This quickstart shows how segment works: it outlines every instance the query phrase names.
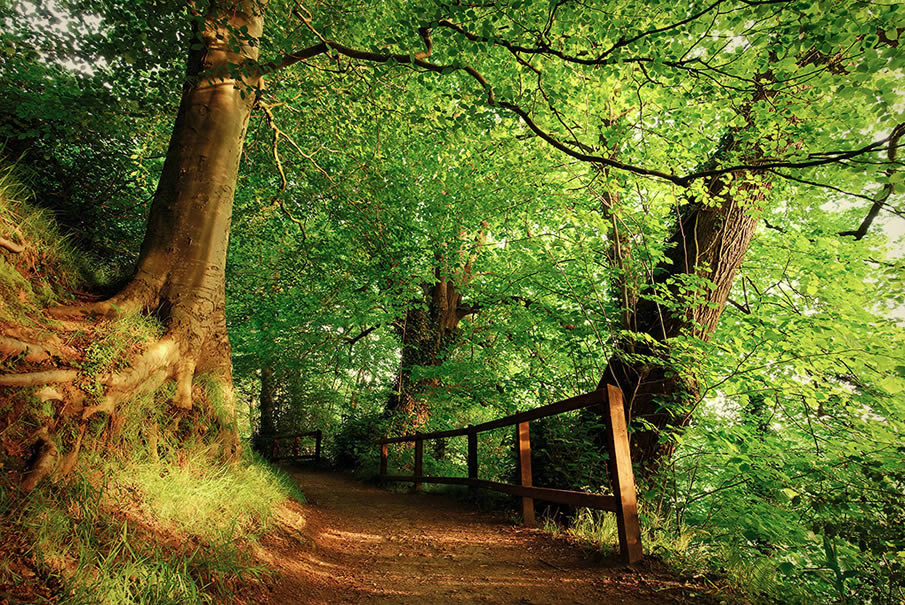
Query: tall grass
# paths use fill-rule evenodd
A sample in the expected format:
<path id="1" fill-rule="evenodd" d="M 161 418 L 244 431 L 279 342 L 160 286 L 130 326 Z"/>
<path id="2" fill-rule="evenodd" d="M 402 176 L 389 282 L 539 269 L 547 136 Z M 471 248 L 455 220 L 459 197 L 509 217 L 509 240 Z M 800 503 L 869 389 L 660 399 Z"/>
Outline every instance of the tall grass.
<path id="1" fill-rule="evenodd" d="M 237 461 L 222 456 L 218 431 L 232 426 L 225 398 L 215 381 L 202 377 L 197 383 L 197 404 L 191 413 L 175 412 L 169 402 L 175 389 L 172 383 L 122 403 L 111 416 L 97 415 L 82 426 L 72 412 L 64 415 L 65 402 L 40 401 L 30 389 L 0 390 L 0 412 L 7 421 L 0 435 L 0 552 L 14 542 L 15 557 L 0 556 L 0 588 L 40 583 L 62 603 L 183 603 L 228 602 L 241 585 L 270 572 L 256 566 L 251 554 L 255 542 L 271 528 L 274 515 L 290 499 L 303 498 L 291 479 L 250 454 Z M 29 193 L 9 167 L 0 167 L 0 236 L 26 247 L 20 254 L 0 249 L 0 325 L 38 327 L 34 332 L 53 335 L 54 322 L 43 314 L 43 308 L 72 296 L 69 287 L 84 276 L 80 259 L 56 228 L 48 214 L 29 205 Z M 86 325 L 84 330 L 67 333 L 67 342 L 81 351 L 73 363 L 82 375 L 78 386 L 90 398 L 103 393 L 99 378 L 124 369 L 127 361 L 161 335 L 161 326 L 152 318 L 130 315 Z M 67 477 L 53 475 L 28 494 L 9 481 L 6 470 L 20 468 L 27 457 L 28 436 L 40 427 L 50 427 L 59 452 L 71 452 L 76 442 L 82 443 L 78 466 Z"/>
<path id="2" fill-rule="evenodd" d="M 16 244 L 24 245 L 24 250 L 16 255 L 5 250 L 0 253 L 0 323 L 34 323 L 35 317 L 30 311 L 55 304 L 68 295 L 71 287 L 88 279 L 90 272 L 89 265 L 60 232 L 49 213 L 30 204 L 31 193 L 17 176 L 14 166 L 0 165 L 0 236 Z"/>
<path id="3" fill-rule="evenodd" d="M 710 585 L 713 590 L 726 592 L 732 602 L 767 603 L 780 602 L 774 595 L 784 594 L 784 602 L 809 603 L 809 594 L 792 591 L 787 585 L 780 586 L 783 576 L 778 572 L 779 561 L 766 557 L 755 557 L 749 552 L 723 545 L 716 545 L 705 539 L 704 532 L 676 524 L 675 518 L 658 516 L 654 511 L 642 511 L 642 542 L 646 556 L 661 560 L 677 573 Z M 547 516 L 542 521 L 543 529 L 555 535 L 566 535 L 588 548 L 609 554 L 619 551 L 616 514 L 584 508 L 577 510 L 573 516 L 563 522 Z"/>
<path id="4" fill-rule="evenodd" d="M 44 580 L 62 586 L 64 603 L 200 603 L 229 600 L 241 584 L 270 573 L 256 565 L 250 553 L 255 542 L 267 531 L 274 514 L 290 498 L 302 498 L 291 479 L 251 456 L 235 463 L 215 459 L 198 443 L 178 460 L 167 457 L 156 461 L 146 452 L 132 450 L 132 462 L 124 448 L 112 456 L 94 452 L 84 458 L 76 474 L 64 483 L 43 485 L 16 503 L 6 491 L 1 496 L 0 510 L 5 510 L 7 530 L 23 532 L 31 546 L 30 554 Z M 0 567 L 0 584 L 16 580 L 10 574 Z"/>

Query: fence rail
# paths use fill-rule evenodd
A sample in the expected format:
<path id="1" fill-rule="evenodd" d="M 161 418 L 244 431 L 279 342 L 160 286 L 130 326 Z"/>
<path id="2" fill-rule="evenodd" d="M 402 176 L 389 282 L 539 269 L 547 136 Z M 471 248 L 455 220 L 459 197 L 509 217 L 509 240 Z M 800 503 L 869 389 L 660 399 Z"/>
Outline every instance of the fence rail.
<path id="1" fill-rule="evenodd" d="M 261 439 L 263 443 L 272 443 L 269 459 L 273 461 L 282 460 L 314 460 L 315 464 L 320 464 L 321 458 L 322 430 L 318 430 L 298 433 L 287 433 L 276 435 L 262 435 Z M 313 437 L 315 438 L 315 448 L 313 454 L 301 454 L 301 439 L 305 437 Z M 282 452 L 280 446 L 281 442 L 288 442 L 292 446 L 290 452 Z"/>
<path id="2" fill-rule="evenodd" d="M 522 497 L 522 510 L 524 523 L 531 526 L 535 524 L 534 499 L 576 506 L 582 506 L 616 513 L 621 555 L 627 564 L 632 564 L 640 560 L 643 555 L 633 473 L 631 464 L 622 393 L 618 387 L 608 384 L 606 388 L 551 404 L 480 424 L 458 429 L 426 433 L 418 433 L 379 440 L 380 452 L 380 477 L 388 481 L 413 482 L 415 490 L 420 490 L 423 483 L 455 484 L 498 491 Z M 534 487 L 532 481 L 529 421 L 596 406 L 603 410 L 610 463 L 610 473 L 613 496 L 558 489 Z M 478 479 L 477 433 L 507 427 L 517 426 L 518 461 L 520 484 L 510 484 Z M 423 442 L 428 439 L 443 439 L 464 435 L 468 438 L 467 477 L 451 477 L 425 476 L 423 472 Z M 387 473 L 389 445 L 414 442 L 414 475 L 391 475 Z"/>

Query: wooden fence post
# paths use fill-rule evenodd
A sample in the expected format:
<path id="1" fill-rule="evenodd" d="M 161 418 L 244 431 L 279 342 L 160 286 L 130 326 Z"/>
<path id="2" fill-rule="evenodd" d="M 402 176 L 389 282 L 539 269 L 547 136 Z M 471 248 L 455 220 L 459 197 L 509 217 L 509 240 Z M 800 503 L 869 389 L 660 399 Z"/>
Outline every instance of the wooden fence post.
<path id="1" fill-rule="evenodd" d="M 423 474 L 423 440 L 420 435 L 420 433 L 416 433 L 414 459 L 414 473 L 415 477 L 421 477 Z M 419 480 L 414 483 L 414 491 L 422 491 L 422 484 Z"/>
<path id="2" fill-rule="evenodd" d="M 467 432 L 468 448 L 467 458 L 468 476 L 469 479 L 478 479 L 478 466 L 477 443 L 477 433 L 472 425 L 468 425 L 468 434 Z"/>
<path id="3" fill-rule="evenodd" d="M 624 409 L 622 391 L 614 385 L 607 385 L 607 428 L 606 432 L 611 466 L 611 480 L 616 500 L 616 512 L 621 554 L 626 564 L 634 564 L 643 557 L 636 495 Z"/>
<path id="4" fill-rule="evenodd" d="M 517 438 L 519 457 L 520 478 L 522 486 L 531 487 L 533 483 L 531 461 L 531 452 L 529 428 L 529 422 L 522 422 L 517 425 Z M 522 512 L 524 525 L 531 527 L 535 527 L 535 522 L 534 499 L 530 497 L 522 497 Z"/>
<path id="5" fill-rule="evenodd" d="M 379 444 L 381 448 L 380 459 L 380 474 L 381 480 L 385 478 L 387 474 L 388 454 L 388 444 L 384 443 Z"/>
<path id="6" fill-rule="evenodd" d="M 321 453 L 322 433 L 322 429 L 317 429 L 315 435 L 315 465 L 320 465 Z"/>
<path id="7" fill-rule="evenodd" d="M 300 441 L 301 437 L 300 435 L 296 435 L 294 445 L 294 458 L 298 458 L 300 455 Z"/>

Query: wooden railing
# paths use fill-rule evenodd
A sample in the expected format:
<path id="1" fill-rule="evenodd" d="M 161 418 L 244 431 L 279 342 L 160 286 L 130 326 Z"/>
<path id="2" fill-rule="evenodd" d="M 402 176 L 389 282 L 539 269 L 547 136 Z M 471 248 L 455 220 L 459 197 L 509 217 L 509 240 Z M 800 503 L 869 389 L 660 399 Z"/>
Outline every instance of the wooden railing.
<path id="1" fill-rule="evenodd" d="M 523 518 L 526 525 L 534 525 L 534 499 L 608 511 L 616 513 L 621 555 L 625 563 L 632 564 L 642 559 L 642 549 L 633 472 L 631 464 L 622 393 L 618 387 L 609 384 L 606 388 L 527 411 L 465 428 L 428 433 L 420 433 L 378 440 L 380 451 L 380 477 L 388 481 L 413 482 L 416 490 L 420 490 L 422 483 L 456 484 L 499 491 L 521 497 Z M 613 496 L 566 490 L 534 487 L 532 481 L 529 426 L 530 421 L 594 406 L 602 408 L 605 421 Z M 520 485 L 478 479 L 477 433 L 517 425 L 517 438 Z M 467 465 L 468 477 L 454 477 L 424 476 L 423 471 L 423 442 L 427 439 L 443 439 L 466 435 L 468 442 Z M 414 442 L 414 472 L 412 476 L 387 474 L 389 444 Z"/>
<path id="2" fill-rule="evenodd" d="M 286 460 L 314 460 L 315 464 L 319 464 L 321 459 L 322 431 L 319 429 L 314 431 L 295 433 L 288 433 L 277 435 L 262 435 L 261 439 L 264 444 L 270 443 L 271 445 L 269 457 L 271 461 Z M 313 454 L 301 454 L 301 438 L 315 437 L 315 446 Z M 280 446 L 281 442 L 290 445 L 291 449 L 282 451 Z"/>

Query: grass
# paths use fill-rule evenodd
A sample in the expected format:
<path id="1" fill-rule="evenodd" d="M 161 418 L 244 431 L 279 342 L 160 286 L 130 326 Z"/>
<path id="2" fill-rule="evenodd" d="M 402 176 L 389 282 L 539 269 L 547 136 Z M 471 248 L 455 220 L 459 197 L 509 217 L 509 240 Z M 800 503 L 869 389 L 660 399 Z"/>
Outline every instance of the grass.
<path id="1" fill-rule="evenodd" d="M 293 480 L 249 453 L 237 461 L 222 453 L 223 431 L 235 430 L 228 393 L 215 378 L 203 376 L 197 382 L 195 408 L 189 413 L 174 411 L 170 403 L 176 389 L 172 382 L 120 405 L 112 416 L 99 414 L 82 425 L 64 401 L 40 400 L 33 389 L 0 389 L 0 563 L 0 598 L 23 602 L 102 603 L 190 603 L 229 602 L 241 587 L 271 573 L 256 564 L 252 554 L 256 542 L 273 528 L 273 518 L 290 499 L 303 500 Z M 29 192 L 16 178 L 12 169 L 0 167 L 0 236 L 26 247 L 20 254 L 0 249 L 0 326 L 21 329 L 32 335 L 55 335 L 54 322 L 43 314 L 45 306 L 71 301 L 71 287 L 85 277 L 79 259 L 46 213 L 29 206 Z M 66 334 L 66 344 L 81 352 L 73 362 L 82 376 L 78 385 L 90 396 L 102 393 L 96 378 L 124 369 L 126 361 L 161 336 L 162 327 L 150 317 L 131 315 L 94 323 Z M 13 479 L 29 457 L 29 436 L 45 426 L 62 455 L 81 443 L 78 465 L 69 476 L 52 475 L 28 494 Z"/>
<path id="2" fill-rule="evenodd" d="M 90 271 L 86 263 L 59 231 L 48 212 L 35 207 L 30 203 L 31 193 L 16 175 L 14 166 L 0 166 L 0 236 L 17 244 L 24 244 L 25 248 L 19 255 L 3 250 L 0 254 L 0 323 L 30 324 L 36 321 L 33 311 L 59 302 L 68 295 L 71 287 L 89 277 Z"/>
<path id="3" fill-rule="evenodd" d="M 81 461 L 80 470 L 66 482 L 44 484 L 19 501 L 11 490 L 3 490 L 0 500 L 4 530 L 21 534 L 30 546 L 28 554 L 37 572 L 48 584 L 60 585 L 63 603 L 201 603 L 227 600 L 245 583 L 270 573 L 256 565 L 250 554 L 252 546 L 265 534 L 276 511 L 290 498 L 302 499 L 291 479 L 251 456 L 235 462 L 218 460 L 199 443 L 179 457 L 167 456 L 156 461 L 146 452 L 120 448 L 115 453 L 91 454 Z M 10 565 L 0 567 L 0 584 L 13 584 L 22 579 Z"/>
<path id="4" fill-rule="evenodd" d="M 207 428 L 200 432 L 182 430 L 183 426 L 199 427 L 203 414 L 197 409 L 194 416 L 174 415 L 168 404 L 175 387 L 169 383 L 154 393 L 145 394 L 123 404 L 115 417 L 91 419 L 86 428 L 78 466 L 70 477 L 47 479 L 28 495 L 0 479 L 0 536 L 17 536 L 27 547 L 19 562 L 9 563 L 0 537 L 0 587 L 19 585 L 30 570 L 65 603 L 190 603 L 227 602 L 243 586 L 271 573 L 256 564 L 251 554 L 257 541 L 273 528 L 274 515 L 291 499 L 304 500 L 293 480 L 250 453 L 235 461 L 220 455 L 218 432 Z M 56 433 L 60 452 L 70 451 L 76 434 L 62 431 Z M 50 416 L 58 413 L 51 405 Z"/>
<path id="5" fill-rule="evenodd" d="M 272 469 L 261 462 L 249 460 L 242 464 L 217 464 L 192 462 L 182 465 L 170 465 L 166 467 L 150 462 L 123 465 L 117 471 L 123 474 L 123 485 L 139 494 L 148 511 L 157 522 L 169 526 L 174 532 L 189 534 L 205 540 L 217 540 L 225 534 L 233 536 L 253 536 L 265 530 L 272 511 L 288 497 L 299 496 L 288 482 L 276 478 Z"/>
<path id="6" fill-rule="evenodd" d="M 792 594 L 788 585 L 780 586 L 782 579 L 778 569 L 779 562 L 766 557 L 752 557 L 751 553 L 725 545 L 714 545 L 705 539 L 701 531 L 675 526 L 675 521 L 660 517 L 650 511 L 642 511 L 642 542 L 646 556 L 661 560 L 679 575 L 704 582 L 717 591 L 725 593 L 732 602 L 768 603 L 778 601 L 769 595 L 783 594 L 786 602 L 809 603 L 809 594 Z M 542 529 L 554 535 L 565 535 L 588 548 L 608 554 L 618 551 L 618 529 L 615 515 L 607 512 L 581 508 L 569 519 L 562 522 L 548 516 L 541 519 Z"/>

